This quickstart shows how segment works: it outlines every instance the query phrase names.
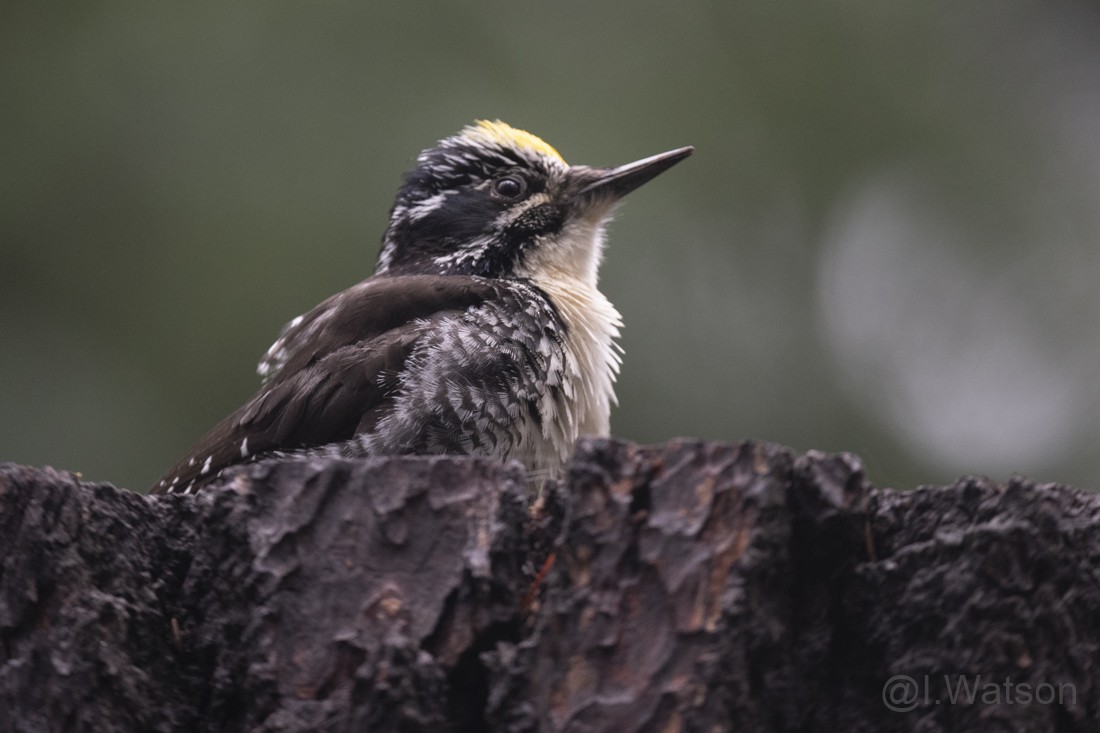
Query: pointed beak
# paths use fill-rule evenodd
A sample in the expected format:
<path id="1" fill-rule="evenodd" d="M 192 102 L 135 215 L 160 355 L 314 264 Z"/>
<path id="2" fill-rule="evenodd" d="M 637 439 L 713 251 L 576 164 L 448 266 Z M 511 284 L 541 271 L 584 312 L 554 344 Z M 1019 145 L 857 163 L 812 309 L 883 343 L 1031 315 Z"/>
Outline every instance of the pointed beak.
<path id="1" fill-rule="evenodd" d="M 591 201 L 601 199 L 616 201 L 691 155 L 695 149 L 691 145 L 655 155 L 627 164 L 612 168 L 593 168 L 585 166 L 574 166 L 569 170 L 570 177 L 575 177 L 575 183 L 579 188 L 574 195 L 574 200 Z"/>

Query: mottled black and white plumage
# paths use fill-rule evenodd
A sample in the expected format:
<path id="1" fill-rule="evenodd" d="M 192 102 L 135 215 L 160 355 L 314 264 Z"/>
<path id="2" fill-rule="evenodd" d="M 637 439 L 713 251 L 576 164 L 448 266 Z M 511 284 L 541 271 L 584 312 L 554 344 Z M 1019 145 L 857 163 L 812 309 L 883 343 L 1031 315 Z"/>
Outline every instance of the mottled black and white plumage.
<path id="1" fill-rule="evenodd" d="M 264 382 L 258 393 L 204 436 L 195 447 L 151 489 L 155 492 L 193 492 L 210 482 L 227 466 L 266 457 L 319 455 L 474 454 L 521 460 L 535 479 L 558 474 L 579 435 L 607 435 L 619 358 L 614 341 L 621 325 L 619 313 L 596 288 L 605 225 L 618 199 L 692 153 L 686 147 L 616 168 L 569 166 L 554 149 L 535 136 L 498 122 L 480 122 L 422 152 L 397 195 L 375 274 L 289 322 L 257 368 Z"/>

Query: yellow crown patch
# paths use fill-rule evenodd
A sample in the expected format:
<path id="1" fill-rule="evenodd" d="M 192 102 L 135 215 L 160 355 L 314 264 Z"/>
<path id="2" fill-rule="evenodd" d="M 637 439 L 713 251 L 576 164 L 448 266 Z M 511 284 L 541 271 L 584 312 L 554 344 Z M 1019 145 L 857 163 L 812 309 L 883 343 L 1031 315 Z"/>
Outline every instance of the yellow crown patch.
<path id="1" fill-rule="evenodd" d="M 490 121 L 486 120 L 477 120 L 474 125 L 468 126 L 462 131 L 462 136 L 475 142 L 480 141 L 527 150 L 541 156 L 545 156 L 555 159 L 563 165 L 567 165 L 556 149 L 538 137 L 528 132 L 513 127 L 499 120 Z"/>

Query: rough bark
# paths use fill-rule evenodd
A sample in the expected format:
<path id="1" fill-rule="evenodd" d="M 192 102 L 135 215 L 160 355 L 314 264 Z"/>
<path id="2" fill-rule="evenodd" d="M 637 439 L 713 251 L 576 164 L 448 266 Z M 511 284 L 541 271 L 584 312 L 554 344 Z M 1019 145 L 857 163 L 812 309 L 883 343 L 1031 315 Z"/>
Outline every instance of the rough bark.
<path id="1" fill-rule="evenodd" d="M 1100 501 L 1089 493 L 1017 479 L 1004 486 L 978 479 L 904 492 L 870 488 L 853 455 L 795 454 L 779 446 L 679 441 L 651 448 L 611 440 L 582 443 L 566 480 L 533 505 L 519 467 L 458 458 L 287 461 L 244 466 L 198 496 L 146 497 L 49 469 L 0 465 L 0 731 L 721 731 L 1098 730 L 1100 722 Z"/>

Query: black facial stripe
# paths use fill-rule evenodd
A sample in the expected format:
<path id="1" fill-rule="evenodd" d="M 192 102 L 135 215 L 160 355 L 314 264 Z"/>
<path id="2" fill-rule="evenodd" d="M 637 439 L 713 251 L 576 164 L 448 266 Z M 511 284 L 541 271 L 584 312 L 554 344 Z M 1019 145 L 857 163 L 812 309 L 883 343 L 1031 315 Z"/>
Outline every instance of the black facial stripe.
<path id="1" fill-rule="evenodd" d="M 486 248 L 479 260 L 475 274 L 490 276 L 498 275 L 503 272 L 511 272 L 522 263 L 530 247 L 539 237 L 558 233 L 564 224 L 567 212 L 561 207 L 549 204 L 544 204 L 531 208 L 507 226 L 500 238 Z"/>
<path id="2" fill-rule="evenodd" d="M 467 242 L 489 232 L 492 222 L 505 210 L 506 205 L 490 197 L 486 191 L 469 189 L 447 196 L 441 205 L 410 225 L 410 232 L 417 241 Z"/>
<path id="3" fill-rule="evenodd" d="M 431 263 L 438 258 L 452 255 L 455 249 L 453 243 L 440 239 L 432 240 L 414 239 L 415 235 L 411 234 L 407 225 L 393 228 L 388 236 L 397 244 L 393 251 L 390 267 L 390 272 L 409 274 L 419 272 L 433 272 L 431 268 L 425 269 L 424 265 Z M 414 246 L 409 242 L 415 242 Z"/>
<path id="4" fill-rule="evenodd" d="M 514 246 L 519 246 L 539 236 L 556 233 L 560 231 L 566 219 L 565 209 L 561 206 L 550 204 L 543 204 L 532 207 L 524 212 L 506 227 L 503 237 Z"/>

